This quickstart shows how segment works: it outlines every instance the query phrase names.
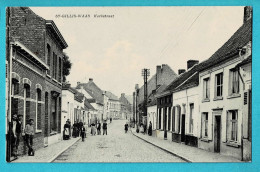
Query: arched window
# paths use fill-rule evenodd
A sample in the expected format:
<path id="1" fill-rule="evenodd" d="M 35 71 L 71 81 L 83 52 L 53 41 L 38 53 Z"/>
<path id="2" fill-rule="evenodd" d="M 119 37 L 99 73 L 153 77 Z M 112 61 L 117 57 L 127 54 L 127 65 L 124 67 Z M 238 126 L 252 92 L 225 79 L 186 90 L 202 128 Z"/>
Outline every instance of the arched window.
<path id="1" fill-rule="evenodd" d="M 24 128 L 27 122 L 28 122 L 30 118 L 30 114 L 31 110 L 30 107 L 31 103 L 30 96 L 31 95 L 30 92 L 30 85 L 28 84 L 24 84 L 24 118 L 23 116 L 24 122 L 23 121 Z"/>
<path id="2" fill-rule="evenodd" d="M 41 112 L 42 112 L 41 107 L 41 89 L 36 89 L 36 111 L 35 126 L 36 130 L 41 130 L 41 115 L 42 117 Z"/>

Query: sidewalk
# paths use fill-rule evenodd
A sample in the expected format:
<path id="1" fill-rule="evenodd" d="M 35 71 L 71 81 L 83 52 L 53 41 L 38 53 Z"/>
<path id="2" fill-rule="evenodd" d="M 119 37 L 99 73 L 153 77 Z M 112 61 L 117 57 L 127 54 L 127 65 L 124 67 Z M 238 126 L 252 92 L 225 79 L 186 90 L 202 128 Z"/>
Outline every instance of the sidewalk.
<path id="1" fill-rule="evenodd" d="M 44 148 L 39 149 L 35 151 L 35 156 L 27 156 L 29 155 L 19 156 L 17 160 L 11 161 L 15 163 L 17 162 L 51 162 L 58 156 L 66 150 L 80 139 L 82 138 L 80 137 L 76 137 L 78 138 L 72 138 L 69 140 L 63 140 L 59 142 L 55 143 Z"/>
<path id="2" fill-rule="evenodd" d="M 164 140 L 156 137 L 148 136 L 147 134 L 145 135 L 142 133 L 136 133 L 135 128 L 131 128 L 132 134 L 141 139 L 163 150 L 188 162 L 244 162 L 229 156 L 220 155 L 219 153 L 214 153 L 210 152 L 194 147 L 189 146 L 171 141 L 172 140 Z"/>

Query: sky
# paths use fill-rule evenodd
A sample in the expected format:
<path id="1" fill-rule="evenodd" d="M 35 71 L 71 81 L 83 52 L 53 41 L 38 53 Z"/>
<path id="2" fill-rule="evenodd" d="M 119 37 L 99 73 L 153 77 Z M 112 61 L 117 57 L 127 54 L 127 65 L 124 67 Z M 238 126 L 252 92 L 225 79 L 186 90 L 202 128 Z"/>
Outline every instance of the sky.
<path id="1" fill-rule="evenodd" d="M 72 63 L 71 73 L 66 79 L 75 87 L 77 82 L 88 82 L 89 78 L 93 78 L 93 81 L 103 90 L 110 91 L 119 97 L 123 92 L 127 95 L 132 95 L 136 84 L 143 85 L 143 79 L 141 75 L 141 71 L 144 67 L 150 69 L 151 76 L 155 74 L 157 65 L 168 64 L 177 75 L 179 69 L 187 69 L 187 60 L 193 59 L 201 62 L 209 57 L 228 40 L 243 23 L 243 7 L 196 7 L 188 6 L 186 7 L 32 7 L 31 9 L 37 14 L 47 20 L 53 20 L 67 43 L 69 47 L 63 51 L 69 56 Z M 99 18 L 94 17 L 95 14 L 100 15 L 113 15 L 113 17 Z M 82 14 L 86 17 L 74 17 Z"/>

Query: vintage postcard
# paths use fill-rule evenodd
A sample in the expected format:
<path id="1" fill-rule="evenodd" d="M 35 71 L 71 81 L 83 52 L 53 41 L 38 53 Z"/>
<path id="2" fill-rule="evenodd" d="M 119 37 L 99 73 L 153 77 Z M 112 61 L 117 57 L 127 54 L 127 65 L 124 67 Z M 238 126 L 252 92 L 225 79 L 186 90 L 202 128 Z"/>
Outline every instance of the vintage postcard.
<path id="1" fill-rule="evenodd" d="M 26 162 L 173 162 L 252 162 L 252 157 L 252 26 L 253 6 L 209 6 L 111 7 L 15 7 L 6 7 L 6 119 L 6 161 L 11 163 Z"/>

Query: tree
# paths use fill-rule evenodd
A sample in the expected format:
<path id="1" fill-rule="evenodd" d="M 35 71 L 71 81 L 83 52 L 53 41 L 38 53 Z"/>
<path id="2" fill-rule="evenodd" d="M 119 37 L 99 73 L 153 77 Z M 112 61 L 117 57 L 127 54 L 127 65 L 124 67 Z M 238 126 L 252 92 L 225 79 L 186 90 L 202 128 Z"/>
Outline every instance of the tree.
<path id="1" fill-rule="evenodd" d="M 72 64 L 70 60 L 68 55 L 65 53 L 64 52 L 63 63 L 63 82 L 66 82 L 66 78 L 70 73 L 71 68 Z"/>

